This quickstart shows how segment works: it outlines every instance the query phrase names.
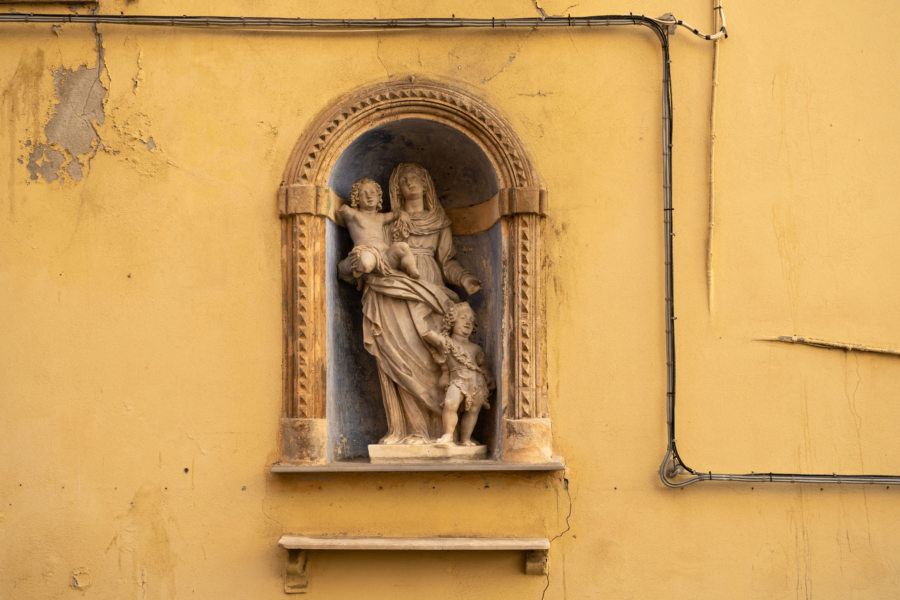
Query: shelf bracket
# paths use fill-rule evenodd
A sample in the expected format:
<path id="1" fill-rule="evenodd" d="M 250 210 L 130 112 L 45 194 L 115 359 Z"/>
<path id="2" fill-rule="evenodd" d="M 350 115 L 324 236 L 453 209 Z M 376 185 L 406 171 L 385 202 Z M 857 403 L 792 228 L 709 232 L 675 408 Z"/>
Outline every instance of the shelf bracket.
<path id="1" fill-rule="evenodd" d="M 288 549 L 288 554 L 285 565 L 284 576 L 284 592 L 287 594 L 306 594 L 308 585 L 307 560 L 307 551 L 302 549 Z"/>

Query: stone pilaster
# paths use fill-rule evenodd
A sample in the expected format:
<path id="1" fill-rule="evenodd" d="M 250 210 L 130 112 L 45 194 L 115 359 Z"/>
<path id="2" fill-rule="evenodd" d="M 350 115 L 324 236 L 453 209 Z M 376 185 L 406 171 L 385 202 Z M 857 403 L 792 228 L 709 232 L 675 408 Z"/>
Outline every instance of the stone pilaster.
<path id="1" fill-rule="evenodd" d="M 282 218 L 284 275 L 284 334 L 285 354 L 284 375 L 284 409 L 281 431 L 282 462 L 316 463 L 325 461 L 327 444 L 326 385 L 326 347 L 325 236 L 326 218 L 330 214 L 333 196 L 327 187 L 308 185 L 281 186 L 279 193 L 279 209 Z"/>
<path id="2" fill-rule="evenodd" d="M 509 317 L 505 326 L 508 343 L 508 354 L 505 361 L 506 398 L 504 398 L 503 449 L 503 460 L 513 462 L 545 462 L 552 456 L 551 435 L 547 395 L 545 327 L 543 296 L 541 228 L 546 205 L 546 191 L 537 189 L 525 188 L 509 188 L 501 191 L 499 200 L 505 231 L 504 263 Z"/>

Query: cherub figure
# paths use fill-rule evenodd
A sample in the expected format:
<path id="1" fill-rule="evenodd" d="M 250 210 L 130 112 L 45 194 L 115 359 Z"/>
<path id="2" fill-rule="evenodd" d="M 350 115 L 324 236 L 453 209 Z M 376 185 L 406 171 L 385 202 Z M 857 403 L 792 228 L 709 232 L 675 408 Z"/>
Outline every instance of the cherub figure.
<path id="1" fill-rule="evenodd" d="M 371 178 L 361 178 L 352 185 L 350 196 L 350 204 L 341 206 L 339 211 L 350 233 L 354 246 L 347 258 L 350 266 L 353 278 L 359 278 L 364 274 L 374 272 L 387 275 L 391 270 L 400 269 L 412 278 L 420 278 L 415 258 L 406 242 L 395 242 L 389 245 L 385 239 L 384 225 L 398 219 L 408 218 L 407 214 L 400 212 L 380 213 L 383 203 L 381 186 Z"/>
<path id="2" fill-rule="evenodd" d="M 434 443 L 441 444 L 453 443 L 455 430 L 459 421 L 458 412 L 461 404 L 464 410 L 459 429 L 459 444 L 465 446 L 479 445 L 471 437 L 481 407 L 490 408 L 488 401 L 489 389 L 493 387 L 492 377 L 483 366 L 484 354 L 481 348 L 469 340 L 476 327 L 475 313 L 467 302 L 456 303 L 444 316 L 441 334 L 430 330 L 423 338 L 439 352 L 438 362 L 442 363 L 449 377 L 442 408 L 443 435 Z"/>

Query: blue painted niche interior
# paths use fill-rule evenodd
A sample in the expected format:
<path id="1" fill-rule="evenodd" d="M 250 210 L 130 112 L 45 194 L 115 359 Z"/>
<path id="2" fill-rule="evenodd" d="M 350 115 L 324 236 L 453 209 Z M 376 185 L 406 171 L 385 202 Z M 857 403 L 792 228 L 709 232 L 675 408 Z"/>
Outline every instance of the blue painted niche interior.
<path id="1" fill-rule="evenodd" d="M 499 192 L 498 180 L 488 157 L 472 139 L 455 128 L 431 120 L 409 118 L 383 124 L 361 134 L 341 154 L 329 177 L 329 185 L 337 195 L 347 199 L 353 182 L 365 176 L 378 181 L 384 191 L 384 211 L 390 208 L 388 184 L 391 172 L 400 162 L 417 162 L 426 168 L 432 176 L 439 199 L 445 208 L 459 208 L 484 202 Z M 364 350 L 362 341 L 361 294 L 355 286 L 337 279 L 337 264 L 353 247 L 347 230 L 327 220 L 326 230 L 327 264 L 326 288 L 327 308 L 327 377 L 328 461 L 349 460 L 368 457 L 367 446 L 376 442 L 387 432 L 375 359 Z M 487 364 L 491 366 L 498 388 L 491 400 L 491 409 L 481 411 L 474 437 L 488 446 L 489 458 L 499 459 L 501 418 L 499 402 L 502 349 L 501 324 L 503 299 L 501 292 L 501 226 L 498 222 L 488 232 L 454 237 L 460 263 L 483 281 L 482 290 L 469 299 L 461 289 L 454 290 L 472 305 L 478 320 L 478 330 L 472 339 L 484 348 Z"/>

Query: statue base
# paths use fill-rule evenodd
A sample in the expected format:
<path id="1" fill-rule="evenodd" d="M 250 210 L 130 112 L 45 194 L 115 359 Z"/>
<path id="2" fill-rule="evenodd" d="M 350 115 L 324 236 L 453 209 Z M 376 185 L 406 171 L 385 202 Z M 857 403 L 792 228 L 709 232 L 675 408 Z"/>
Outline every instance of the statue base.
<path id="1" fill-rule="evenodd" d="M 472 446 L 423 444 L 372 444 L 367 447 L 371 463 L 435 461 L 446 460 L 484 460 L 487 456 L 487 447 L 483 445 Z"/>

